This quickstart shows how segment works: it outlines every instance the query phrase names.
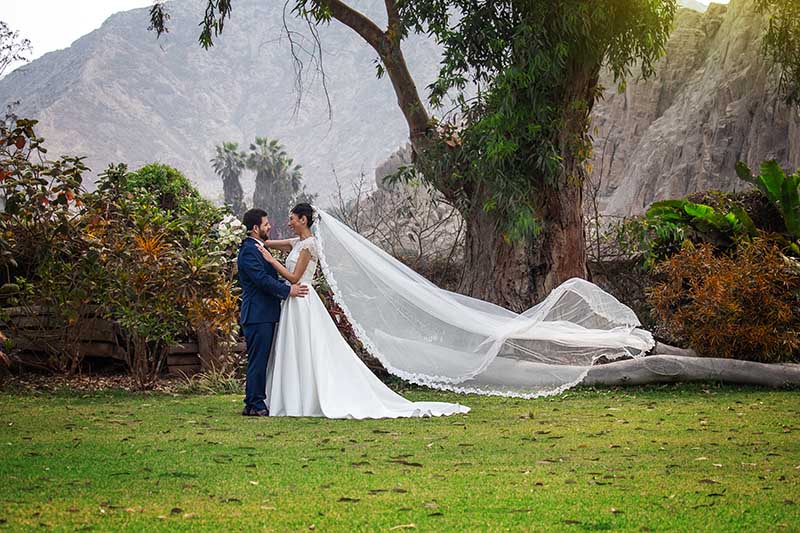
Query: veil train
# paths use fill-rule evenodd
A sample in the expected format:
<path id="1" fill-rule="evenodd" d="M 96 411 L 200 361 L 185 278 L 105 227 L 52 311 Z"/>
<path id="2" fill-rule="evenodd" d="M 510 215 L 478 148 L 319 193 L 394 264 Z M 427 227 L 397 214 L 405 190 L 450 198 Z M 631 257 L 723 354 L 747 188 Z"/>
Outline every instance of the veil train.
<path id="1" fill-rule="evenodd" d="M 397 260 L 329 214 L 315 207 L 315 222 L 312 229 L 319 246 L 320 264 L 337 304 L 341 307 L 364 346 L 390 373 L 413 383 L 450 391 L 530 398 L 555 394 L 581 383 L 596 358 L 640 357 L 656 344 L 651 334 L 639 328 L 641 324 L 632 310 L 592 283 L 576 278 L 568 280 L 552 291 L 544 301 L 520 314 L 487 302 L 441 289 Z"/>

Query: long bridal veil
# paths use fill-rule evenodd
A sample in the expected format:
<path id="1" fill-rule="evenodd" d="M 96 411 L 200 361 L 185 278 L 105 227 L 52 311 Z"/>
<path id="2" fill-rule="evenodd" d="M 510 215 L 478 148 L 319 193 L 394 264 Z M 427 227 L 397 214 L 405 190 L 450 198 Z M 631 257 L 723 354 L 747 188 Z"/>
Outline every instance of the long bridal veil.
<path id="1" fill-rule="evenodd" d="M 391 373 L 411 382 L 439 389 L 530 398 L 558 393 L 581 382 L 595 360 L 600 357 L 640 356 L 654 346 L 651 333 L 638 328 L 640 324 L 632 310 L 598 287 L 581 279 L 571 279 L 558 287 L 541 303 L 519 314 L 490 303 L 439 288 L 324 211 L 315 208 L 316 216 L 312 228 L 319 244 L 320 264 L 337 304 L 341 307 L 364 346 Z"/>

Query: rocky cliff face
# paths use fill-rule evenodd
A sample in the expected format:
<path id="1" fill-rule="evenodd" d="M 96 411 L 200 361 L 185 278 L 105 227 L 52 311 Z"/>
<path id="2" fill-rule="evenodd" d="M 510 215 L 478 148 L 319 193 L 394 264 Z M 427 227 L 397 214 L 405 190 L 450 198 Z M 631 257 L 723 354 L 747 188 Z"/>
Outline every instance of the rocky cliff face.
<path id="1" fill-rule="evenodd" d="M 800 114 L 784 105 L 776 91 L 776 79 L 762 55 L 761 42 L 766 20 L 754 13 L 753 0 L 732 0 L 729 5 L 711 4 L 705 13 L 684 9 L 679 11 L 666 55 L 658 65 L 656 78 L 643 82 L 629 83 L 625 91 L 619 94 L 609 76 L 604 76 L 605 99 L 595 105 L 592 124 L 596 131 L 592 179 L 600 180 L 599 199 L 600 209 L 607 214 L 626 215 L 643 211 L 653 201 L 681 196 L 705 189 L 742 190 L 746 185 L 735 176 L 734 166 L 737 160 L 743 160 L 756 167 L 762 159 L 775 158 L 785 167 L 797 168 L 800 164 Z"/>

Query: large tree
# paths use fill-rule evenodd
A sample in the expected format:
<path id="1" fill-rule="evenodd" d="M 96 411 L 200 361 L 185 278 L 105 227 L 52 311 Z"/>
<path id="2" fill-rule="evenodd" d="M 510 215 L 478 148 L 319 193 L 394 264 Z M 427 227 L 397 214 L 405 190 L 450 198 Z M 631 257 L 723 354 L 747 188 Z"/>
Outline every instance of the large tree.
<path id="1" fill-rule="evenodd" d="M 210 160 L 212 164 L 215 172 L 219 175 L 223 182 L 224 203 L 230 207 L 234 215 L 239 216 L 243 215 L 246 209 L 243 197 L 243 190 L 240 179 L 242 172 L 245 167 L 247 155 L 239 149 L 238 143 L 232 142 L 223 142 L 222 145 L 216 145 L 216 156 Z"/>
<path id="2" fill-rule="evenodd" d="M 295 15 L 317 25 L 336 20 L 352 29 L 374 49 L 380 60 L 379 75 L 388 75 L 408 126 L 417 169 L 458 208 L 466 222 L 466 274 L 460 291 L 516 310 L 527 308 L 567 278 L 586 276 L 582 194 L 586 158 L 590 155 L 589 114 L 600 93 L 597 74 L 606 63 L 621 83 L 637 63 L 646 77 L 665 48 L 675 9 L 675 0 L 384 0 L 388 24 L 383 28 L 341 0 L 293 0 Z M 444 48 L 439 78 L 430 88 L 430 101 L 436 108 L 448 94 L 476 83 L 480 89 L 473 99 L 460 98 L 460 114 L 451 121 L 433 119 L 427 112 L 401 51 L 401 42 L 411 31 L 427 33 Z M 199 36 L 202 46 L 209 47 L 231 13 L 232 0 L 209 0 Z M 154 29 L 164 31 L 165 7 L 156 3 L 151 12 Z"/>
<path id="3" fill-rule="evenodd" d="M 288 212 L 297 202 L 313 202 L 315 197 L 306 193 L 302 180 L 301 166 L 294 163 L 293 159 L 289 157 L 283 146 L 278 140 L 265 137 L 256 137 L 255 141 L 250 146 L 246 161 L 247 168 L 256 172 L 253 206 L 266 210 L 274 226 L 273 234 L 280 237 L 286 237 L 290 236 L 284 223 L 288 216 Z"/>

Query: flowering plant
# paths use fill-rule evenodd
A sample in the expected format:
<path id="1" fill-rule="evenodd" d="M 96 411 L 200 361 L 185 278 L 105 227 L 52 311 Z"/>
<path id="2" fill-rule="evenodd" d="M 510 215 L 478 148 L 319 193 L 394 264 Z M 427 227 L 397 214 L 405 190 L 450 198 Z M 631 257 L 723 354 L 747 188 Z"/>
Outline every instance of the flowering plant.
<path id="1" fill-rule="evenodd" d="M 244 225 L 239 219 L 232 215 L 226 215 L 217 225 L 218 243 L 221 249 L 229 250 L 234 247 L 239 245 L 246 236 L 246 229 Z"/>

